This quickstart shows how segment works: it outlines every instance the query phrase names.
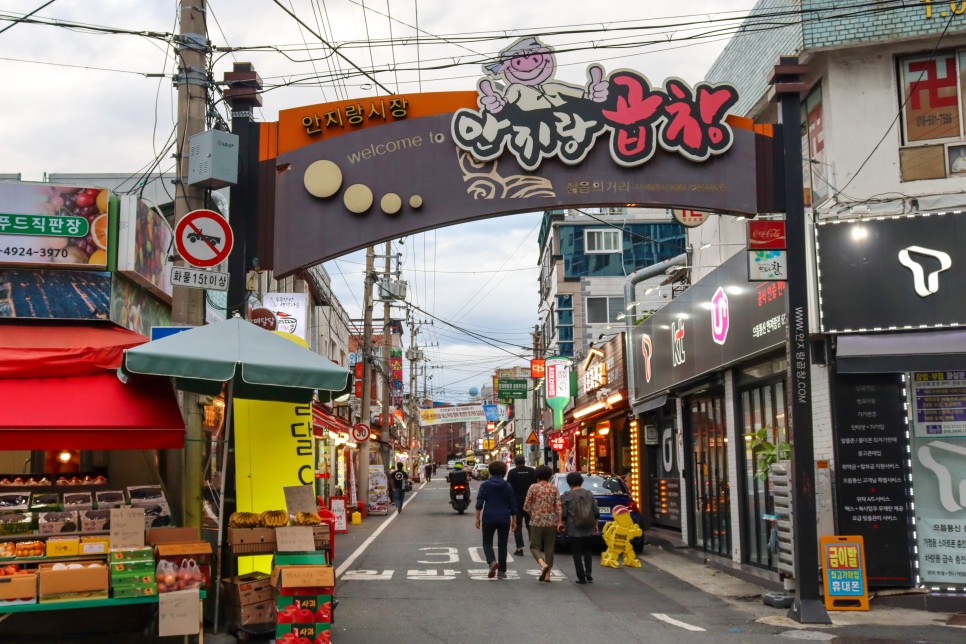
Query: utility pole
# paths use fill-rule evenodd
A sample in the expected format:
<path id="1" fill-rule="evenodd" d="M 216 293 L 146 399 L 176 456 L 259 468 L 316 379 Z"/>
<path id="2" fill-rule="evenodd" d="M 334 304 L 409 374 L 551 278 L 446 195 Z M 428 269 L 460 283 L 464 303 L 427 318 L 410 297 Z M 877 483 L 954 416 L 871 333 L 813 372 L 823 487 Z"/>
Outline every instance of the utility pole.
<path id="1" fill-rule="evenodd" d="M 535 380 L 534 384 L 531 413 L 531 428 L 538 436 L 542 435 L 539 419 L 537 414 L 540 396 L 540 388 Z M 541 341 L 540 327 L 535 324 L 532 336 L 534 359 L 538 359 L 542 357 Z M 543 460 L 542 456 L 539 452 L 539 444 L 536 449 L 537 451 L 537 458 L 533 463 L 534 466 Z"/>
<path id="2" fill-rule="evenodd" d="M 386 376 L 382 399 L 382 434 L 391 436 L 392 428 L 394 424 L 394 416 L 390 411 L 392 378 L 390 369 L 391 341 L 390 329 L 391 325 L 391 294 L 385 291 L 380 294 L 384 300 L 383 315 L 383 362 Z M 391 277 L 391 241 L 386 241 L 385 248 L 384 284 L 388 287 Z M 395 463 L 389 463 L 389 469 L 394 468 Z"/>
<path id="3" fill-rule="evenodd" d="M 374 274 L 374 248 L 370 245 L 367 249 L 363 302 L 364 316 L 361 358 L 363 366 L 362 373 L 361 422 L 367 426 L 371 424 L 370 400 L 371 378 L 370 364 L 372 349 L 371 343 L 372 331 L 372 314 L 373 300 L 372 285 Z M 370 439 L 361 443 L 359 447 L 359 470 L 357 478 L 357 491 L 360 502 L 368 504 Z"/>
<path id="4" fill-rule="evenodd" d="M 409 409 L 406 415 L 408 420 L 407 425 L 410 431 L 410 435 L 415 435 L 418 426 L 417 417 L 416 386 L 416 368 L 419 357 L 416 348 L 416 337 L 418 333 L 418 328 L 411 316 L 412 310 L 408 308 L 407 313 L 407 321 L 410 326 L 410 345 L 407 357 L 409 362 Z M 425 441 L 422 439 L 423 448 L 425 449 Z"/>
<path id="5" fill-rule="evenodd" d="M 175 80 L 178 91 L 177 134 L 176 147 L 177 169 L 175 208 L 176 223 L 190 212 L 205 206 L 205 188 L 187 185 L 189 169 L 188 147 L 190 137 L 205 130 L 209 83 L 207 67 L 208 46 L 206 23 L 206 4 L 204 0 L 181 0 L 179 7 L 180 15 L 180 33 L 177 45 L 179 67 Z M 182 482 L 183 489 L 172 496 L 182 500 L 182 514 L 185 526 L 201 529 L 202 521 L 202 483 L 204 438 L 202 414 L 198 395 L 185 392 L 182 403 L 186 421 L 183 476 L 170 477 L 171 483 Z M 174 286 L 172 298 L 172 324 L 200 326 L 205 321 L 204 290 Z M 174 264 L 179 267 L 184 266 L 184 261 L 179 257 Z"/>

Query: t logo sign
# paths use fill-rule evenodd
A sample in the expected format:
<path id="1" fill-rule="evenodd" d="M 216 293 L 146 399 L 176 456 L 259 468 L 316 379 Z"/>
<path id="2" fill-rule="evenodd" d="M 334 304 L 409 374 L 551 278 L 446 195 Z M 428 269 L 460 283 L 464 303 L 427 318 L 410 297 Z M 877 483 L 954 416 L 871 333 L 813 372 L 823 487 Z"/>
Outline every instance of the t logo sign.
<path id="1" fill-rule="evenodd" d="M 917 246 L 910 246 L 899 251 L 898 255 L 899 263 L 910 269 L 913 275 L 915 292 L 922 298 L 937 293 L 939 289 L 939 274 L 951 267 L 952 263 L 950 255 L 944 252 Z M 910 252 L 936 259 L 939 263 L 939 269 L 931 272 L 927 276 L 923 265 L 912 258 Z"/>

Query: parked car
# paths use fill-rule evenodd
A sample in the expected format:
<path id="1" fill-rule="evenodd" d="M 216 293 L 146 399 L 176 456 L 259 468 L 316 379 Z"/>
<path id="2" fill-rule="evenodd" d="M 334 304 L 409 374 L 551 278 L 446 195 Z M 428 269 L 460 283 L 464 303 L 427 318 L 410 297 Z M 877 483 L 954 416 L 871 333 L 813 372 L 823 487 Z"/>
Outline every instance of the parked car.
<path id="1" fill-rule="evenodd" d="M 488 464 L 484 463 L 477 463 L 472 470 L 472 474 L 473 478 L 481 481 L 486 480 L 489 476 Z"/>
<path id="2" fill-rule="evenodd" d="M 605 523 L 613 520 L 611 512 L 612 508 L 621 505 L 629 507 L 633 522 L 641 526 L 641 517 L 639 509 L 631 497 L 623 480 L 617 476 L 603 473 L 593 474 L 582 473 L 583 479 L 582 488 L 590 491 L 594 494 L 600 513 L 599 523 L 598 527 L 601 534 Z M 553 475 L 552 482 L 562 494 L 570 489 L 566 481 L 566 473 L 557 473 Z M 635 552 L 641 552 L 645 541 L 643 537 L 637 537 L 631 541 Z M 558 533 L 556 547 L 566 546 L 566 536 Z M 599 536 L 599 544 L 603 545 L 603 537 Z"/>
<path id="3" fill-rule="evenodd" d="M 451 469 L 450 470 L 454 469 L 456 462 L 457 461 L 450 459 L 447 464 L 447 469 Z"/>

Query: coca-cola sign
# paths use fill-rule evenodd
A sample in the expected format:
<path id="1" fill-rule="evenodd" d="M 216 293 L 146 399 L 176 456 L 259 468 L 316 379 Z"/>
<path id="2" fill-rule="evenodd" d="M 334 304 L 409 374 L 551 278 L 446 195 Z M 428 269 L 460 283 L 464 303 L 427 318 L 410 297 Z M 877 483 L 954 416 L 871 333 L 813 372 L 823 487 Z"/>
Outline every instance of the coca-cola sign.
<path id="1" fill-rule="evenodd" d="M 748 246 L 749 250 L 773 249 L 786 249 L 785 221 L 781 220 L 748 220 Z"/>

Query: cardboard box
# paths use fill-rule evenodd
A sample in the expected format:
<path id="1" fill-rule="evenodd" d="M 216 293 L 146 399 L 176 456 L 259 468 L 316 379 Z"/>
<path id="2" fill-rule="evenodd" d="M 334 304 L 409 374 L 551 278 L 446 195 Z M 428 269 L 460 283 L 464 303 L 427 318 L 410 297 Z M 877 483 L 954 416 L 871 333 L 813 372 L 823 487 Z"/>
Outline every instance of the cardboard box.
<path id="1" fill-rule="evenodd" d="M 147 529 L 146 543 L 152 546 L 171 543 L 179 543 L 194 542 L 198 541 L 199 533 L 198 528 L 182 527 L 160 527 Z"/>
<path id="2" fill-rule="evenodd" d="M 143 573 L 148 572 L 153 575 L 156 567 L 154 559 L 132 560 L 126 560 L 118 562 L 112 562 L 110 565 L 111 574 L 120 573 Z"/>
<path id="3" fill-rule="evenodd" d="M 111 572 L 111 586 L 154 584 L 156 584 L 155 572 L 142 570 L 140 571 Z"/>
<path id="4" fill-rule="evenodd" d="M 57 512 L 43 512 L 38 514 L 38 530 L 40 534 L 47 534 L 70 533 L 79 532 L 79 524 L 77 512 L 73 511 L 59 511 Z"/>
<path id="5" fill-rule="evenodd" d="M 25 511 L 29 509 L 31 496 L 30 491 L 21 491 L 17 492 L 10 492 L 0 493 L 0 511 L 6 512 L 11 511 Z"/>
<path id="6" fill-rule="evenodd" d="M 143 485 L 141 486 L 130 486 L 126 487 L 131 506 L 136 506 L 153 505 L 161 503 L 167 503 L 161 485 Z"/>
<path id="7" fill-rule="evenodd" d="M 8 535 L 29 533 L 33 531 L 33 514 L 28 512 L 12 512 L 10 513 L 4 513 L 0 514 L 0 535 Z"/>
<path id="8" fill-rule="evenodd" d="M 117 598 L 130 597 L 157 596 L 158 592 L 157 584 L 150 582 L 148 583 L 138 583 L 113 585 L 111 593 L 113 597 Z"/>
<path id="9" fill-rule="evenodd" d="M 43 492 L 41 493 L 33 493 L 31 497 L 30 506 L 30 510 L 34 512 L 51 511 L 57 511 L 61 510 L 60 495 L 52 492 Z"/>
<path id="10" fill-rule="evenodd" d="M 274 560 L 274 565 L 316 565 L 323 566 L 328 564 L 327 558 L 325 553 L 313 551 L 307 552 L 282 552 L 276 553 Z"/>
<path id="11" fill-rule="evenodd" d="M 110 509 L 102 509 L 98 510 L 87 510 L 79 512 L 80 528 L 81 532 L 102 532 L 110 530 Z"/>
<path id="12" fill-rule="evenodd" d="M 305 565 L 283 565 L 274 567 L 272 574 L 272 584 L 275 588 L 281 590 L 295 588 L 335 587 L 335 575 L 333 566 Z"/>
<path id="13" fill-rule="evenodd" d="M 90 565 L 79 568 L 54 570 L 53 566 L 58 564 L 40 563 L 38 569 L 38 593 L 40 602 L 106 598 L 109 584 L 108 569 L 105 565 Z"/>
<path id="14" fill-rule="evenodd" d="M 143 548 L 137 548 L 118 550 L 112 550 L 110 554 L 110 563 L 131 560 L 142 560 L 153 559 L 155 555 L 154 548 L 148 547 Z"/>
<path id="15" fill-rule="evenodd" d="M 294 624 L 296 623 L 277 623 L 276 628 L 276 641 L 282 641 L 285 636 L 290 633 L 294 634 L 298 638 L 307 638 L 311 642 L 324 631 L 329 631 L 331 627 L 328 623 Z"/>
<path id="16" fill-rule="evenodd" d="M 274 528 L 230 528 L 228 530 L 228 540 L 233 554 L 245 554 L 268 553 L 274 552 L 276 545 L 276 534 Z"/>
<path id="17" fill-rule="evenodd" d="M 103 491 L 95 491 L 95 497 L 96 505 L 99 510 L 119 508 L 127 506 L 126 498 L 124 492 L 119 490 L 107 490 Z"/>
<path id="18" fill-rule="evenodd" d="M 83 555 L 90 554 L 106 554 L 109 550 L 110 540 L 108 536 L 81 536 L 80 540 L 79 553 Z"/>
<path id="19" fill-rule="evenodd" d="M 229 604 L 226 609 L 227 620 L 229 624 L 242 625 L 273 624 L 276 620 L 276 608 L 273 600 L 268 600 L 260 602 L 244 605 Z"/>
<path id="20" fill-rule="evenodd" d="M 37 591 L 38 577 L 36 573 L 27 573 L 0 577 L 0 606 L 24 604 L 33 604 L 37 603 Z"/>
<path id="21" fill-rule="evenodd" d="M 46 557 L 56 557 L 77 556 L 79 552 L 80 541 L 78 537 L 49 537 L 46 542 Z"/>
<path id="22" fill-rule="evenodd" d="M 256 571 L 248 574 L 222 580 L 223 595 L 229 603 L 236 604 L 242 606 L 264 602 L 274 599 L 273 590 L 270 576 L 265 573 Z"/>
<path id="23" fill-rule="evenodd" d="M 64 511 L 75 511 L 89 510 L 93 509 L 93 498 L 91 492 L 65 492 L 63 495 L 63 505 Z"/>

